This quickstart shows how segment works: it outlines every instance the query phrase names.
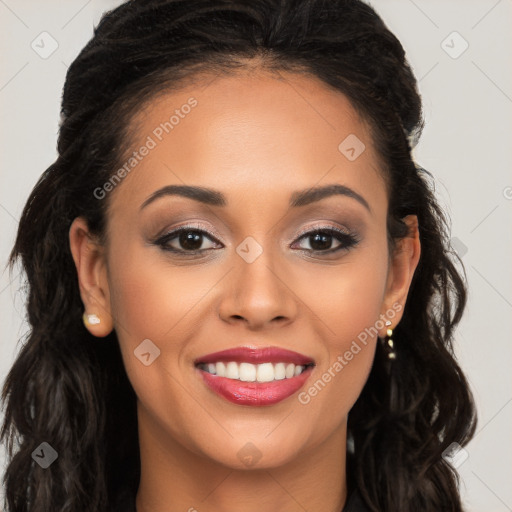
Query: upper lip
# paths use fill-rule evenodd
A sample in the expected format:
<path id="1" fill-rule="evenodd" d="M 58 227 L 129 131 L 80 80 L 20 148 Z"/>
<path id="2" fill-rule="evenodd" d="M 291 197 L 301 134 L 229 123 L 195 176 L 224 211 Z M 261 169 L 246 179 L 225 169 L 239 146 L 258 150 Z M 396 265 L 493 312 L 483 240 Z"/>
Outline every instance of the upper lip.
<path id="1" fill-rule="evenodd" d="M 254 364 L 271 363 L 291 363 L 304 366 L 310 364 L 314 364 L 314 360 L 300 353 L 276 347 L 253 348 L 249 347 L 237 347 L 205 355 L 198 358 L 194 361 L 194 365 L 221 362 L 246 362 Z"/>

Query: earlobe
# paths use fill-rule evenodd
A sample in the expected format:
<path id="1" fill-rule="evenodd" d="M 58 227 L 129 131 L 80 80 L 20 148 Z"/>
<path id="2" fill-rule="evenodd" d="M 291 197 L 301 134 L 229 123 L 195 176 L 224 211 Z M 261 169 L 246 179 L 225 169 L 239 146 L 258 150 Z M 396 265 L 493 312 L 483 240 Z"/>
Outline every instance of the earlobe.
<path id="1" fill-rule="evenodd" d="M 105 252 L 103 246 L 91 235 L 86 220 L 78 216 L 73 222 L 69 231 L 69 238 L 70 248 L 77 272 L 79 287 L 84 309 L 83 321 L 85 326 L 94 336 L 101 337 L 107 336 L 113 330 L 113 322 L 111 314 L 109 289 L 106 269 Z"/>
<path id="2" fill-rule="evenodd" d="M 384 310 L 391 308 L 395 305 L 400 304 L 400 312 L 393 321 L 393 326 L 397 325 L 402 315 L 409 291 L 412 280 L 420 258 L 421 249 L 418 220 L 416 215 L 408 215 L 403 219 L 409 229 L 408 234 L 402 239 L 398 240 L 390 264 L 384 304 L 383 306 Z"/>

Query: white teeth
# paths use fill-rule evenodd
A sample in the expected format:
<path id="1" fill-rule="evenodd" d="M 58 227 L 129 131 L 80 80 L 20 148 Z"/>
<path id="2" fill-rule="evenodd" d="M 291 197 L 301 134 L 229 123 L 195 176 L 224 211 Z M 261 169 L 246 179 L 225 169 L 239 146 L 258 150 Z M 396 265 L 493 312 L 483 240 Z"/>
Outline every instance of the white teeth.
<path id="1" fill-rule="evenodd" d="M 253 382 L 256 380 L 257 370 L 255 365 L 248 363 L 240 363 L 239 368 L 239 380 L 249 382 Z"/>
<path id="2" fill-rule="evenodd" d="M 225 377 L 232 379 L 239 379 L 239 373 L 238 366 L 236 362 L 228 362 L 226 368 Z"/>
<path id="3" fill-rule="evenodd" d="M 258 365 L 257 370 L 257 382 L 269 382 L 274 380 L 274 368 L 272 363 L 264 363 Z"/>
<path id="4" fill-rule="evenodd" d="M 285 368 L 285 364 L 283 363 L 278 363 L 274 365 L 274 376 L 275 380 L 281 380 L 285 378 L 286 377 Z"/>
<path id="5" fill-rule="evenodd" d="M 211 374 L 236 380 L 247 382 L 270 382 L 276 380 L 288 379 L 299 375 L 305 370 L 306 366 L 298 365 L 291 363 L 264 363 L 257 365 L 245 362 L 240 363 L 232 362 L 225 363 L 223 362 L 218 362 L 199 365 L 203 370 Z"/>
<path id="6" fill-rule="evenodd" d="M 216 365 L 216 374 L 219 376 L 224 377 L 225 375 L 225 364 L 222 362 L 217 362 Z"/>

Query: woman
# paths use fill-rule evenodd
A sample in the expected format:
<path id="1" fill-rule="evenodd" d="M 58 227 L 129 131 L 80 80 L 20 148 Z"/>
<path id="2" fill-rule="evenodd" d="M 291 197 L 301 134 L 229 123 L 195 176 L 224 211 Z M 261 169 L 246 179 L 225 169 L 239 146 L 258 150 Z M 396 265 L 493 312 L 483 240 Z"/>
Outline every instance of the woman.
<path id="1" fill-rule="evenodd" d="M 372 9 L 361 1 L 279 0 L 133 0 L 104 15 L 91 40 L 70 67 L 64 88 L 57 160 L 41 177 L 24 208 L 10 262 L 20 257 L 28 278 L 30 334 L 4 383 L 5 419 L 2 434 L 11 458 L 5 476 L 7 511 L 299 511 L 462 511 L 455 472 L 447 454 L 471 440 L 477 422 L 471 392 L 452 352 L 451 340 L 466 303 L 466 286 L 449 253 L 446 220 L 432 193 L 428 173 L 415 164 L 410 154 L 422 130 L 421 99 L 401 45 Z"/>

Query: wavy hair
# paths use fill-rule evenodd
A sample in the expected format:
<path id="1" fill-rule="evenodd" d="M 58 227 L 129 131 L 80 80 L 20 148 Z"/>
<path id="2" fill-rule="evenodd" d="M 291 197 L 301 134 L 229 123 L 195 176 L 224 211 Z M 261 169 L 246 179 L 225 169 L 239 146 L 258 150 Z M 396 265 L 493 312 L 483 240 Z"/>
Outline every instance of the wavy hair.
<path id="1" fill-rule="evenodd" d="M 414 162 L 411 153 L 423 126 L 421 99 L 402 45 L 371 7 L 359 0 L 131 0 L 104 14 L 87 44 L 69 68 L 63 91 L 57 159 L 40 177 L 25 205 L 9 261 L 10 269 L 20 258 L 27 283 L 27 313 L 30 328 L 4 384 L 2 394 L 5 417 L 1 432 L 9 457 L 4 479 L 7 512 L 107 512 L 124 486 L 137 490 L 140 466 L 135 395 L 124 368 L 115 331 L 99 341 L 84 328 L 77 275 L 69 246 L 68 231 L 74 218 L 84 216 L 92 232 L 104 241 L 108 198 L 99 201 L 92 192 L 106 182 L 124 159 L 134 131 L 129 122 L 145 102 L 200 77 L 201 72 L 220 75 L 257 64 L 262 69 L 291 71 L 318 78 L 330 87 L 346 95 L 369 127 L 382 164 L 389 200 L 387 225 L 389 248 L 408 233 L 403 217 L 412 213 L 418 217 L 422 251 L 400 322 L 393 335 L 398 356 L 390 368 L 379 343 L 369 378 L 348 417 L 350 448 L 347 458 L 349 484 L 358 488 L 370 511 L 462 512 L 457 473 L 442 455 L 452 442 L 464 447 L 475 433 L 476 409 L 469 386 L 453 354 L 453 333 L 465 309 L 467 293 L 463 263 L 450 249 L 448 220 L 434 196 L 433 176 Z M 58 460 L 47 471 L 36 465 L 30 454 L 45 440 L 58 452 Z"/>

